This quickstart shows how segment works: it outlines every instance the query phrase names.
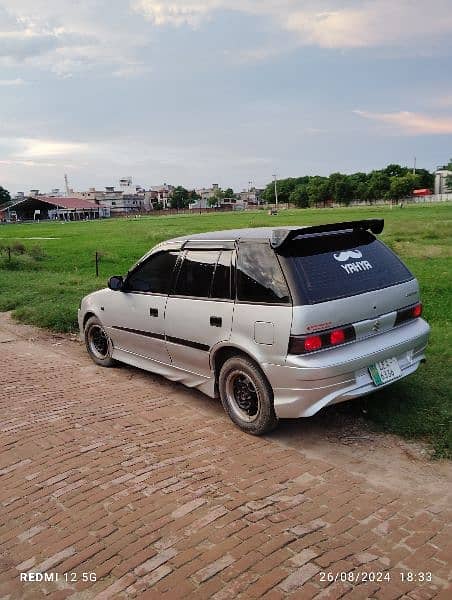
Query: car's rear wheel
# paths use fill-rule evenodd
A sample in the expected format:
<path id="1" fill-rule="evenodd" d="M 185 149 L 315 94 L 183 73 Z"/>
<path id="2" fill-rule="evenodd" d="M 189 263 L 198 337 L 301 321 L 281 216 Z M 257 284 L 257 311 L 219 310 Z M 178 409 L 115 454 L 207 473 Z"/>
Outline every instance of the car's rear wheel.
<path id="1" fill-rule="evenodd" d="M 255 363 L 244 356 L 234 356 L 225 361 L 220 371 L 219 378 L 219 388 L 222 405 L 233 422 L 243 430 L 254 435 L 261 435 L 270 431 L 275 428 L 278 422 L 273 405 L 273 391 L 268 381 Z"/>
<path id="2" fill-rule="evenodd" d="M 103 326 L 97 317 L 93 316 L 86 321 L 84 332 L 85 341 L 88 352 L 94 362 L 99 365 L 105 367 L 112 367 L 117 363 L 112 357 L 112 343 Z"/>

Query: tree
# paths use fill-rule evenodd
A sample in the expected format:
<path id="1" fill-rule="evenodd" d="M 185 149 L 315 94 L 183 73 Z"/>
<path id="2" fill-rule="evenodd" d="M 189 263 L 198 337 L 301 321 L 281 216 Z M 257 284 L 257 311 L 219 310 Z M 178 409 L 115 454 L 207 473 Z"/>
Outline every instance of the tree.
<path id="1" fill-rule="evenodd" d="M 10 194 L 6 189 L 1 186 L 0 187 L 0 206 L 4 204 L 8 204 L 11 202 L 11 198 Z"/>
<path id="2" fill-rule="evenodd" d="M 393 177 L 395 176 L 399 177 L 402 176 L 406 174 L 408 170 L 408 168 L 395 164 L 390 164 L 384 169 L 384 173 L 389 177 Z"/>
<path id="3" fill-rule="evenodd" d="M 353 199 L 362 200 L 367 200 L 367 184 L 368 176 L 366 173 L 358 172 L 348 176 L 348 180 L 352 188 L 352 193 Z"/>
<path id="4" fill-rule="evenodd" d="M 410 196 L 415 188 L 417 188 L 419 184 L 419 180 L 418 176 L 411 173 L 407 173 L 406 175 L 399 177 L 391 177 L 390 182 L 390 188 L 387 194 L 390 199 L 398 200 Z"/>
<path id="5" fill-rule="evenodd" d="M 366 200 L 373 201 L 379 200 L 385 197 L 385 195 L 390 189 L 391 180 L 387 173 L 386 169 L 382 171 L 373 171 L 370 175 L 367 185 L 367 189 Z"/>
<path id="6" fill-rule="evenodd" d="M 434 174 L 430 173 L 428 170 L 424 169 L 416 169 L 416 175 L 418 176 L 419 182 L 419 187 L 422 188 L 433 189 L 434 185 Z M 451 169 L 452 171 L 452 166 Z"/>
<path id="7" fill-rule="evenodd" d="M 307 184 L 299 184 L 294 188 L 289 197 L 290 203 L 295 205 L 300 208 L 307 208 L 309 205 L 309 195 L 307 189 Z"/>
<path id="8" fill-rule="evenodd" d="M 223 198 L 234 198 L 235 195 L 233 189 L 231 188 L 227 188 L 223 193 Z"/>
<path id="9" fill-rule="evenodd" d="M 329 181 L 327 177 L 316 176 L 312 177 L 307 185 L 307 191 L 309 199 L 309 204 L 313 205 L 321 203 L 325 203 L 330 197 L 330 190 Z"/>
<path id="10" fill-rule="evenodd" d="M 329 189 L 333 198 L 337 203 L 349 205 L 353 197 L 353 188 L 349 180 L 349 177 L 340 173 L 332 173 L 329 178 Z"/>
<path id="11" fill-rule="evenodd" d="M 290 195 L 297 185 L 298 184 L 298 180 L 294 178 L 289 178 L 285 179 L 281 179 L 276 182 L 278 198 L 278 203 L 288 203 L 290 200 Z M 275 203 L 275 183 L 271 181 L 266 187 L 262 195 L 262 197 L 267 204 Z"/>
<path id="12" fill-rule="evenodd" d="M 188 190 L 181 186 L 177 186 L 173 191 L 171 195 L 170 202 L 171 208 L 182 209 L 188 207 L 189 203 L 189 194 Z"/>
<path id="13" fill-rule="evenodd" d="M 196 202 L 201 199 L 201 196 L 194 190 L 192 190 L 188 192 L 188 200 L 189 204 L 192 204 Z"/>

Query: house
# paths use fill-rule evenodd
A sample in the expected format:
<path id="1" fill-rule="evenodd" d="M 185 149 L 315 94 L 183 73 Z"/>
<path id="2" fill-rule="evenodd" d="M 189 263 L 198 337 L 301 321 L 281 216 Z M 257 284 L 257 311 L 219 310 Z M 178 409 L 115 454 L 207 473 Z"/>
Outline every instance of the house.
<path id="1" fill-rule="evenodd" d="M 211 188 L 200 188 L 195 190 L 198 195 L 201 199 L 203 201 L 207 201 L 212 198 L 213 198 L 218 195 L 221 190 L 221 189 L 218 184 L 213 183 Z"/>
<path id="2" fill-rule="evenodd" d="M 99 201 L 100 206 L 108 209 L 112 215 L 122 215 L 141 212 L 143 199 L 141 196 L 130 194 L 124 194 L 118 197 L 112 198 L 107 197 Z"/>
<path id="3" fill-rule="evenodd" d="M 166 209 L 170 207 L 170 201 L 173 190 L 175 189 L 174 186 L 164 183 L 163 185 L 150 187 L 148 191 L 145 194 L 145 207 L 147 204 L 149 211 L 159 205 Z"/>

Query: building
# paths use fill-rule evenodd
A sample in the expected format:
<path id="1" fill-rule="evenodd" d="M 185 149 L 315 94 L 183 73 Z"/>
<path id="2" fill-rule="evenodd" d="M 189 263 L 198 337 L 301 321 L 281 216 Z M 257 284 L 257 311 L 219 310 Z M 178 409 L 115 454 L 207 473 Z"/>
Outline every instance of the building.
<path id="1" fill-rule="evenodd" d="M 193 199 L 189 204 L 189 209 L 194 210 L 205 209 L 210 207 L 208 199 L 204 198 L 200 198 L 198 199 Z"/>
<path id="2" fill-rule="evenodd" d="M 261 204 L 261 196 L 264 190 L 252 187 L 248 190 L 244 190 L 238 194 L 238 202 L 246 206 L 256 206 Z"/>
<path id="3" fill-rule="evenodd" d="M 131 194 L 122 194 L 118 197 L 104 197 L 104 199 L 99 201 L 99 206 L 106 208 L 110 211 L 111 215 L 125 215 L 131 213 L 137 213 L 142 211 L 142 207 L 143 197 Z"/>
<path id="4" fill-rule="evenodd" d="M 153 186 L 149 188 L 148 192 L 145 192 L 145 200 L 148 204 L 150 210 L 159 206 L 160 206 L 164 209 L 170 208 L 170 201 L 173 190 L 175 189 L 174 186 L 164 183 L 163 185 L 157 186 Z"/>
<path id="5" fill-rule="evenodd" d="M 447 183 L 447 179 L 449 176 L 452 180 L 452 171 L 448 169 L 449 168 L 445 167 L 439 167 L 435 172 L 434 190 L 435 194 L 443 194 L 452 192 L 452 185 Z"/>
<path id="6" fill-rule="evenodd" d="M 70 221 L 87 220 L 110 217 L 110 210 L 83 199 L 77 198 L 42 196 L 31 196 L 15 202 L 5 209 L 5 214 L 4 218 L 8 221 L 24 221 L 53 220 Z"/>
<path id="7" fill-rule="evenodd" d="M 195 190 L 198 195 L 202 199 L 200 200 L 207 201 L 210 199 L 215 197 L 220 191 L 221 193 L 221 187 L 220 189 L 219 184 L 214 184 L 209 188 L 200 188 Z"/>

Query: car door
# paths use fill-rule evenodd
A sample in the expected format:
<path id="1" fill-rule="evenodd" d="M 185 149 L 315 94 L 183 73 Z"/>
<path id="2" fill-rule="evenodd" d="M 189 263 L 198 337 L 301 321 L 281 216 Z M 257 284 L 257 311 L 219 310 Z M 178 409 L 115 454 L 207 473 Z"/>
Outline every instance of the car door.
<path id="1" fill-rule="evenodd" d="M 167 364 L 171 363 L 165 342 L 165 312 L 168 295 L 179 253 L 177 250 L 162 250 L 153 254 L 129 273 L 124 283 L 124 287 L 122 291 L 115 292 L 109 311 L 106 315 L 107 330 L 112 340 L 114 347 L 131 353 L 140 355 L 159 362 Z"/>
<path id="2" fill-rule="evenodd" d="M 169 296 L 166 311 L 166 333 L 167 347 L 174 366 L 207 377 L 211 375 L 209 360 L 210 349 L 216 344 L 229 339 L 231 331 L 234 307 L 232 296 L 232 281 L 231 266 L 233 249 L 198 249 L 192 248 L 185 251 L 173 293 Z"/>

